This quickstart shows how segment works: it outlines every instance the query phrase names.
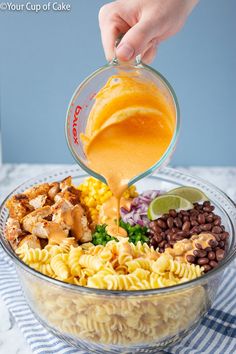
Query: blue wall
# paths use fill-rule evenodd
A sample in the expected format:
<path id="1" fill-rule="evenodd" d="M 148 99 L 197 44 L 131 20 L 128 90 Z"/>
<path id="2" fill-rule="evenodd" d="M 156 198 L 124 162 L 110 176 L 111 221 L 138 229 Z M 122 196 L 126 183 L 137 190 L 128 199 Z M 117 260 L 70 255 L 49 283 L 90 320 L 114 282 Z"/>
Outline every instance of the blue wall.
<path id="1" fill-rule="evenodd" d="M 104 63 L 104 59 L 97 19 L 99 8 L 105 1 L 68 0 L 72 9 L 67 13 L 48 12 L 44 13 L 14 12 L 0 11 L 0 63 L 1 111 L 3 142 L 3 157 L 5 162 L 65 163 L 73 161 L 66 145 L 64 134 L 64 122 L 67 105 L 75 88 L 82 79 Z M 236 42 L 235 38 L 236 32 L 236 0 L 202 0 L 188 21 L 185 27 L 179 34 L 162 44 L 153 66 L 165 75 L 175 88 L 180 104 L 182 115 L 182 126 L 180 140 L 173 160 L 173 164 L 190 165 L 236 165 Z M 31 3 L 48 3 L 39 0 Z M 24 0 L 14 2 L 24 3 Z"/>

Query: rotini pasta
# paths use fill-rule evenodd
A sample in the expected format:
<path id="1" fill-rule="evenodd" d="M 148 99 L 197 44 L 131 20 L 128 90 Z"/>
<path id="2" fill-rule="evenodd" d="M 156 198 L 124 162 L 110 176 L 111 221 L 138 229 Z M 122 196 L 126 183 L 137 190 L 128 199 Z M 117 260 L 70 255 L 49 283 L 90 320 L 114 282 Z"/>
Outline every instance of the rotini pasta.
<path id="1" fill-rule="evenodd" d="M 126 238 L 118 242 L 113 241 L 108 242 L 106 246 L 99 245 L 95 246 L 90 243 L 75 247 L 70 243 L 66 243 L 61 246 L 55 245 L 47 245 L 44 250 L 36 249 L 30 249 L 25 245 L 17 249 L 18 256 L 33 268 L 49 276 L 69 283 L 96 288 L 112 290 L 127 290 L 150 289 L 158 288 L 175 285 L 193 279 L 202 275 L 204 269 L 199 266 L 187 264 L 176 260 L 169 254 L 161 254 L 154 250 L 146 244 L 139 243 L 135 246 L 134 244 L 130 244 Z"/>
<path id="2" fill-rule="evenodd" d="M 41 286 L 41 279 L 32 286 L 26 286 L 26 290 L 42 317 L 49 324 L 68 336 L 79 341 L 89 341 L 93 343 L 98 343 L 102 345 L 135 345 L 139 343 L 157 343 L 167 336 L 175 335 L 189 327 L 196 322 L 206 308 L 205 293 L 204 289 L 199 286 L 192 289 L 180 291 L 176 293 L 160 295 L 142 296 L 134 298 L 130 297 L 95 296 L 94 294 L 81 294 L 76 297 L 74 292 L 69 290 L 59 290 L 57 286 L 49 287 Z M 107 268 L 98 272 L 94 275 L 88 278 L 88 283 L 92 282 L 93 287 L 100 288 L 101 284 L 96 285 L 96 282 L 107 281 L 113 289 L 115 284 L 117 288 L 121 287 L 121 282 L 117 282 L 117 273 L 109 268 Z M 135 270 L 135 272 L 128 275 L 127 281 L 123 283 L 122 287 L 129 282 L 129 287 L 135 290 L 137 286 L 146 289 L 145 282 L 148 277 L 148 270 Z M 152 288 L 174 285 L 175 278 L 172 279 L 153 272 L 150 276 L 150 283 Z M 29 275 L 29 285 L 31 276 Z"/>

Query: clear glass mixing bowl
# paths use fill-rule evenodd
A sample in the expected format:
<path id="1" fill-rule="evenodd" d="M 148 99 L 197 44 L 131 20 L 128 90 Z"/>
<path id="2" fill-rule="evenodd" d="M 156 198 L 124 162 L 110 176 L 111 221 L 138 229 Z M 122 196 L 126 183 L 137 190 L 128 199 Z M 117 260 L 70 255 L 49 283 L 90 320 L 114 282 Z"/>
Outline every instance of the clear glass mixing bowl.
<path id="1" fill-rule="evenodd" d="M 50 331 L 63 340 L 78 348 L 83 349 L 87 353 L 121 353 L 125 354 L 144 353 L 155 353 L 185 336 L 199 322 L 214 300 L 225 269 L 235 258 L 236 252 L 236 206 L 224 193 L 214 186 L 207 182 L 172 169 L 167 168 L 162 170 L 156 175 L 150 176 L 137 183 L 138 190 L 157 189 L 168 190 L 177 186 L 186 185 L 194 186 L 203 190 L 210 198 L 230 235 L 227 256 L 218 267 L 201 277 L 186 283 L 161 289 L 140 291 L 114 291 L 93 289 L 69 284 L 47 277 L 30 268 L 18 258 L 5 238 L 5 226 L 8 215 L 5 201 L 1 206 L 0 215 L 0 222 L 1 244 L 6 253 L 10 256 L 15 265 L 27 302 L 38 320 Z M 32 179 L 20 186 L 11 193 L 9 197 L 16 193 L 21 193 L 26 189 L 36 184 L 60 180 L 71 174 L 75 186 L 83 181 L 86 174 L 76 167 L 72 169 L 64 169 L 57 172 Z"/>
<path id="2" fill-rule="evenodd" d="M 180 115 L 178 102 L 174 91 L 169 82 L 157 71 L 151 67 L 142 63 L 137 56 L 135 64 L 130 64 L 119 63 L 115 58 L 111 62 L 97 70 L 88 77 L 78 86 L 73 95 L 68 107 L 66 119 L 65 130 L 67 143 L 70 150 L 77 163 L 81 166 L 83 170 L 104 182 L 106 182 L 104 177 L 92 170 L 87 166 L 87 162 L 82 143 L 79 137 L 81 133 L 85 133 L 88 117 L 95 100 L 95 96 L 106 83 L 109 78 L 122 72 L 134 74 L 138 73 L 140 79 L 148 80 L 156 85 L 165 97 L 172 111 L 176 121 L 175 130 L 173 137 L 167 149 L 161 159 L 153 166 L 149 170 L 145 171 L 131 180 L 129 184 L 130 185 L 150 174 L 162 166 L 167 164 L 171 157 L 176 145 L 180 126 Z"/>

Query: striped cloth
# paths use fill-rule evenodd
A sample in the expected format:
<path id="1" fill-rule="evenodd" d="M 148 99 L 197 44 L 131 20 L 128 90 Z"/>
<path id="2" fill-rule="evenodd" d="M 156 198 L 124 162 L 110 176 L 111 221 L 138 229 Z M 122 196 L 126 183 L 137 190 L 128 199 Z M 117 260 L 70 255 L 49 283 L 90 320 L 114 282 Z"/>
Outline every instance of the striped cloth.
<path id="1" fill-rule="evenodd" d="M 209 354 L 236 354 L 236 279 L 236 265 L 234 264 L 230 269 L 226 270 L 224 278 L 213 306 L 204 317 L 198 327 L 194 330 L 177 345 L 171 346 L 162 353 L 169 354 L 200 354 L 204 353 Z M 9 310 L 15 319 L 26 340 L 31 348 L 32 352 L 36 354 L 70 354 L 74 353 L 81 354 L 89 354 L 74 348 L 66 344 L 50 333 L 37 321 L 27 304 L 23 296 L 14 266 L 9 258 L 0 249 L 0 294 Z"/>

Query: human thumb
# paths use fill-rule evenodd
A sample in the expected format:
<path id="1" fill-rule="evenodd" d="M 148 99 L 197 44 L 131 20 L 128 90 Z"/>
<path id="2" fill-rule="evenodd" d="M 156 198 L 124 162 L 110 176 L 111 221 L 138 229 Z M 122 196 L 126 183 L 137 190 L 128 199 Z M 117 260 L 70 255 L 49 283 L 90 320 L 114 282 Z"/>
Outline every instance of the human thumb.
<path id="1" fill-rule="evenodd" d="M 155 34 L 154 29 L 150 22 L 144 21 L 140 21 L 130 29 L 126 33 L 119 44 L 116 50 L 116 57 L 122 61 L 128 61 L 132 59 L 139 54 L 143 53 L 148 47 L 150 41 L 154 38 Z"/>

